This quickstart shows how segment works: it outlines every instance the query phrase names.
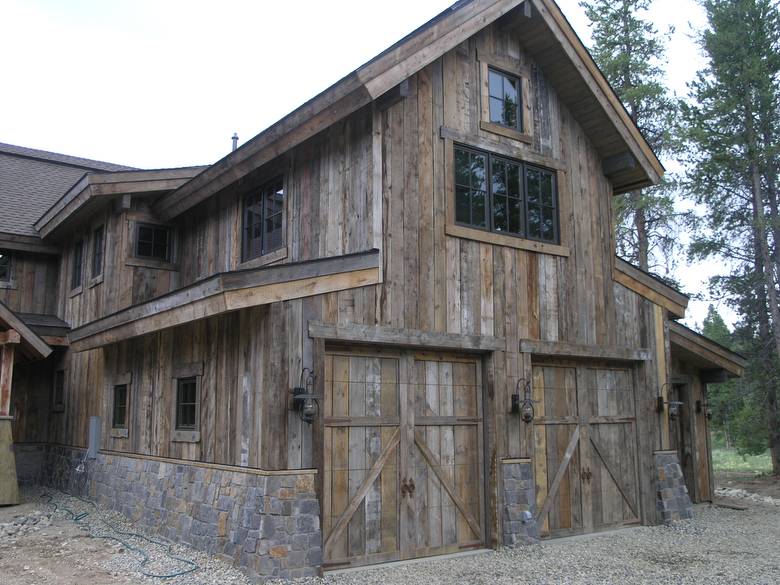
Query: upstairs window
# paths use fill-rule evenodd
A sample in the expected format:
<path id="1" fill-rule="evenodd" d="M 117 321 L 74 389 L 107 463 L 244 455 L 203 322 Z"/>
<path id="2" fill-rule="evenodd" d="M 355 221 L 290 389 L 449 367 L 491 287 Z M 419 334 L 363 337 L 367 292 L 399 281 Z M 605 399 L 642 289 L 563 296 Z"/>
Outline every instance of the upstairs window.
<path id="1" fill-rule="evenodd" d="M 12 269 L 11 256 L 6 252 L 0 251 L 0 283 L 9 284 L 12 280 Z"/>
<path id="2" fill-rule="evenodd" d="M 556 176 L 554 172 L 543 168 L 478 150 L 456 147 L 454 151 L 455 159 L 455 222 L 465 226 L 550 243 L 559 243 Z"/>
<path id="3" fill-rule="evenodd" d="M 104 226 L 101 225 L 93 231 L 92 238 L 92 256 L 91 277 L 95 278 L 101 275 L 103 271 L 104 255 Z"/>
<path id="4" fill-rule="evenodd" d="M 139 258 L 143 258 L 165 262 L 170 262 L 172 257 L 171 251 L 172 245 L 171 231 L 168 227 L 150 224 L 138 223 L 136 233 L 135 256 Z"/>
<path id="5" fill-rule="evenodd" d="M 71 290 L 76 289 L 82 286 L 83 266 L 84 243 L 83 240 L 78 240 L 74 245 L 73 249 L 71 279 Z"/>
<path id="6" fill-rule="evenodd" d="M 61 411 L 64 409 L 65 393 L 65 370 L 57 370 L 54 377 L 52 403 L 53 409 L 56 411 Z"/>
<path id="7" fill-rule="evenodd" d="M 519 78 L 489 67 L 488 72 L 489 122 L 497 124 L 521 132 L 523 131 L 520 103 L 522 92 Z"/>
<path id="8" fill-rule="evenodd" d="M 128 384 L 120 384 L 115 386 L 114 385 L 113 398 L 112 428 L 117 429 L 127 429 L 127 415 L 128 393 Z"/>
<path id="9" fill-rule="evenodd" d="M 284 219 L 285 197 L 283 181 L 283 177 L 278 177 L 258 190 L 246 196 L 243 202 L 243 260 L 247 261 L 269 253 L 281 248 L 284 244 Z"/>
<path id="10" fill-rule="evenodd" d="M 198 430 L 198 390 L 197 377 L 178 378 L 177 383 L 176 412 L 175 428 L 177 431 L 182 430 Z"/>

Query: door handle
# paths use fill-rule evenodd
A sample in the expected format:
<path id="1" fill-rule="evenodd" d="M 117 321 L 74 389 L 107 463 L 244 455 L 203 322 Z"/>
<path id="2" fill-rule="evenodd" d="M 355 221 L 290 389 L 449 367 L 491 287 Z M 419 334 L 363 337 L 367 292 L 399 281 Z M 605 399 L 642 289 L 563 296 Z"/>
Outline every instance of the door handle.
<path id="1" fill-rule="evenodd" d="M 590 482 L 590 481 L 592 477 L 592 473 L 590 469 L 589 468 L 585 468 L 581 473 L 581 478 L 585 481 Z"/>
<path id="2" fill-rule="evenodd" d="M 413 478 L 409 479 L 408 488 L 411 497 L 415 496 L 414 495 L 415 489 L 416 489 L 415 484 Z"/>
<path id="3" fill-rule="evenodd" d="M 412 498 L 416 488 L 413 479 L 409 479 L 403 478 L 401 484 L 400 492 L 401 491 L 402 498 L 408 494 Z"/>

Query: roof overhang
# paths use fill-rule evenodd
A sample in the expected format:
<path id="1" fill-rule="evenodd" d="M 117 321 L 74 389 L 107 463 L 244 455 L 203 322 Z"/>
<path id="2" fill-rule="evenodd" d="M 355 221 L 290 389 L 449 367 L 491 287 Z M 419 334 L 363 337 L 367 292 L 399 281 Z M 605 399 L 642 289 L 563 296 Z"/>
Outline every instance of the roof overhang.
<path id="1" fill-rule="evenodd" d="M 62 251 L 59 247 L 43 242 L 40 237 L 14 234 L 4 232 L 0 232 L 0 249 L 41 254 L 58 255 Z"/>
<path id="2" fill-rule="evenodd" d="M 205 170 L 190 181 L 159 199 L 154 206 L 155 213 L 164 220 L 175 217 L 352 113 L 376 100 L 486 26 L 505 17 L 507 26 L 518 27 L 523 43 L 544 69 L 545 73 L 591 138 L 602 157 L 604 169 L 617 193 L 660 181 L 664 169 L 642 136 L 556 4 L 550 0 L 472 0 L 458 2 L 375 58 L 262 132 L 238 149 Z"/>
<path id="3" fill-rule="evenodd" d="M 30 329 L 21 318 L 3 303 L 0 300 L 0 331 L 13 342 L 20 345 L 22 355 L 31 360 L 43 359 L 49 356 L 53 350 L 43 339 Z"/>
<path id="4" fill-rule="evenodd" d="M 613 268 L 613 280 L 667 310 L 674 318 L 684 318 L 686 309 L 689 301 L 689 297 L 673 288 L 652 275 L 615 256 L 615 262 Z"/>
<path id="5" fill-rule="evenodd" d="M 670 322 L 669 327 L 671 349 L 672 355 L 677 356 L 695 366 L 701 370 L 714 371 L 720 370 L 726 373 L 726 377 L 741 377 L 747 364 L 747 359 L 677 322 Z"/>
<path id="6" fill-rule="evenodd" d="M 199 166 L 170 169 L 92 173 L 86 174 L 72 187 L 33 225 L 43 238 L 50 236 L 61 227 L 88 215 L 102 202 L 124 195 L 155 195 L 171 191 L 183 185 L 206 167 Z"/>

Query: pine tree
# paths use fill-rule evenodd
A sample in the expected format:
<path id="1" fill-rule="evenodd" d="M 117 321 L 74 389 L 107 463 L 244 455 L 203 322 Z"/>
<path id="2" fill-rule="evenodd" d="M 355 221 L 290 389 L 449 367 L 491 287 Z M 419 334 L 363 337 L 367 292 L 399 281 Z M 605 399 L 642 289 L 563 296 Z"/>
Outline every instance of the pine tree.
<path id="1" fill-rule="evenodd" d="M 593 45 L 591 49 L 595 60 L 625 106 L 629 114 L 658 156 L 662 156 L 670 151 L 672 122 L 676 109 L 676 101 L 669 97 L 663 78 L 662 66 L 665 57 L 664 38 L 649 21 L 643 19 L 652 0 L 584 0 L 579 4 L 584 8 L 592 29 Z M 674 259 L 674 251 L 677 245 L 676 222 L 670 183 L 665 181 L 660 185 L 631 192 L 614 198 L 614 208 L 617 251 L 620 256 L 646 270 L 663 265 L 668 273 Z"/>
<path id="2" fill-rule="evenodd" d="M 761 387 L 759 394 L 763 396 L 774 472 L 780 475 L 780 413 L 778 409 L 778 379 L 775 367 L 780 359 L 780 309 L 778 292 L 780 225 L 776 188 L 777 182 L 780 121 L 780 18 L 772 0 L 705 0 L 702 4 L 707 14 L 709 26 L 700 36 L 700 43 L 708 63 L 690 86 L 691 104 L 682 109 L 689 149 L 686 185 L 695 201 L 706 206 L 705 214 L 693 226 L 696 231 L 691 248 L 693 257 L 721 256 L 729 259 L 733 268 L 729 274 L 712 280 L 710 288 L 728 298 L 742 317 L 740 328 L 753 355 L 757 370 L 752 377 Z"/>

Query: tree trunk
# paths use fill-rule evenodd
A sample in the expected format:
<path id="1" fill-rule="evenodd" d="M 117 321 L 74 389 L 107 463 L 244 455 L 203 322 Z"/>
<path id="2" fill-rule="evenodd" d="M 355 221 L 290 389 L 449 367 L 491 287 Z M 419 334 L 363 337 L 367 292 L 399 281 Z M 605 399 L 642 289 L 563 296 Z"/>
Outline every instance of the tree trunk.
<path id="1" fill-rule="evenodd" d="M 649 244 L 645 211 L 642 205 L 642 191 L 635 191 L 630 193 L 634 215 L 634 224 L 637 236 L 637 262 L 640 268 L 645 271 L 649 271 Z"/>
<path id="2" fill-rule="evenodd" d="M 754 157 L 750 164 L 752 185 L 754 229 L 757 267 L 761 269 L 762 283 L 757 299 L 764 308 L 768 304 L 771 327 L 767 322 L 760 325 L 762 340 L 766 347 L 774 346 L 774 359 L 769 359 L 766 366 L 771 368 L 772 364 L 780 362 L 780 309 L 776 287 L 773 275 L 774 271 L 766 232 L 764 204 L 761 189 L 761 176 L 757 162 Z M 778 406 L 776 386 L 772 376 L 769 376 L 766 386 L 767 398 L 768 437 L 773 470 L 773 474 L 780 475 L 780 410 Z M 761 309 L 759 317 L 766 312 Z"/>

